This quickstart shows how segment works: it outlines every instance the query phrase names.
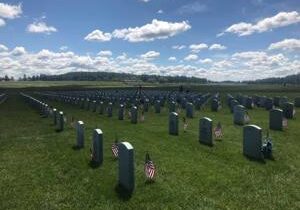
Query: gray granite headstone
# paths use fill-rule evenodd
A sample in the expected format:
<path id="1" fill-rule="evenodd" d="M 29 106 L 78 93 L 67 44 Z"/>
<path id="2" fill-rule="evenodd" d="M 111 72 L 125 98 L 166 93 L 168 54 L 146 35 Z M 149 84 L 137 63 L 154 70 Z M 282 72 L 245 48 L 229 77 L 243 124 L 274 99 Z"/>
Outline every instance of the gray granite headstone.
<path id="1" fill-rule="evenodd" d="M 125 108 L 124 110 L 124 105 L 122 104 L 121 103 L 119 107 L 118 118 L 120 120 L 124 120 L 124 112 Z"/>
<path id="2" fill-rule="evenodd" d="M 283 128 L 282 124 L 283 118 L 283 111 L 280 109 L 272 109 L 271 111 L 270 109 L 269 116 L 269 128 L 273 130 L 282 130 Z"/>
<path id="3" fill-rule="evenodd" d="M 169 134 L 172 135 L 178 135 L 179 131 L 179 125 L 178 114 L 175 112 L 171 112 L 169 115 Z"/>
<path id="4" fill-rule="evenodd" d="M 193 104 L 188 102 L 187 104 L 186 102 L 186 117 L 189 118 L 193 118 Z"/>
<path id="5" fill-rule="evenodd" d="M 99 106 L 99 114 L 102 114 L 100 115 L 104 114 L 104 102 L 102 101 L 100 101 Z"/>
<path id="6" fill-rule="evenodd" d="M 275 96 L 273 99 L 274 104 L 275 106 L 279 106 L 280 104 L 280 97 L 279 96 Z"/>
<path id="7" fill-rule="evenodd" d="M 113 107 L 112 103 L 110 102 L 107 107 L 107 115 L 108 117 L 112 117 Z"/>
<path id="8" fill-rule="evenodd" d="M 293 115 L 294 111 L 294 104 L 289 102 L 285 102 L 283 105 L 283 112 L 284 116 L 288 119 L 290 119 L 294 118 L 294 113 Z"/>
<path id="9" fill-rule="evenodd" d="M 99 164 L 102 164 L 103 162 L 103 134 L 101 130 L 99 129 L 95 129 L 93 133 L 93 140 L 92 144 L 93 150 L 93 161 Z"/>
<path id="10" fill-rule="evenodd" d="M 118 144 L 118 148 L 119 172 L 119 182 L 118 180 L 119 186 L 120 186 L 124 189 L 129 192 L 133 192 L 135 185 L 135 181 L 134 162 L 134 149 L 132 145 L 130 143 L 126 142 L 122 142 Z"/>
<path id="11" fill-rule="evenodd" d="M 57 109 L 54 108 L 53 111 L 53 117 L 54 125 L 58 124 L 57 123 L 57 116 L 58 112 L 57 114 Z"/>
<path id="12" fill-rule="evenodd" d="M 255 125 L 248 125 L 243 127 L 243 154 L 248 157 L 252 159 L 263 160 L 264 158 L 262 151 L 262 129 L 259 127 Z"/>
<path id="13" fill-rule="evenodd" d="M 173 101 L 171 101 L 169 105 L 169 110 L 170 114 L 171 112 L 175 112 L 176 110 L 176 103 Z"/>
<path id="14" fill-rule="evenodd" d="M 84 125 L 83 121 L 78 121 L 77 124 L 77 129 L 76 127 L 77 133 L 77 145 L 75 145 L 79 148 L 83 148 L 84 146 Z"/>
<path id="15" fill-rule="evenodd" d="M 61 110 L 58 114 L 57 121 L 56 127 L 57 126 L 56 130 L 59 131 L 63 131 L 64 129 L 64 115 L 62 111 Z"/>
<path id="16" fill-rule="evenodd" d="M 288 102 L 288 98 L 285 96 L 281 97 L 280 96 L 279 102 L 279 106 L 283 109 L 285 103 Z"/>
<path id="17" fill-rule="evenodd" d="M 213 99 L 211 103 L 211 111 L 217 112 L 219 109 L 219 101 L 217 99 Z"/>
<path id="18" fill-rule="evenodd" d="M 266 98 L 265 103 L 265 109 L 267 110 L 271 110 L 273 107 L 274 106 L 273 99 L 269 98 Z"/>
<path id="19" fill-rule="evenodd" d="M 160 113 L 161 111 L 161 105 L 159 100 L 156 100 L 154 105 L 155 111 L 155 113 Z"/>
<path id="20" fill-rule="evenodd" d="M 213 142 L 212 127 L 212 120 L 210 118 L 204 117 L 205 118 L 201 118 L 199 122 L 199 141 L 202 145 L 203 144 L 210 146 L 213 146 Z"/>
<path id="21" fill-rule="evenodd" d="M 234 108 L 233 120 L 234 124 L 240 125 L 244 125 L 246 123 L 245 120 L 246 110 L 244 106 L 240 105 L 236 105 Z"/>
<path id="22" fill-rule="evenodd" d="M 136 106 L 133 106 L 131 109 L 131 122 L 132 124 L 136 124 L 138 119 L 138 111 Z"/>
<path id="23" fill-rule="evenodd" d="M 296 97 L 294 101 L 295 107 L 300 107 L 300 97 Z"/>
<path id="24" fill-rule="evenodd" d="M 235 100 L 231 100 L 230 105 L 230 110 L 232 114 L 234 111 L 234 107 L 237 105 L 239 105 L 239 102 L 238 101 L 234 99 Z"/>
<path id="25" fill-rule="evenodd" d="M 93 101 L 92 102 L 92 112 L 96 112 L 97 105 L 95 100 Z"/>

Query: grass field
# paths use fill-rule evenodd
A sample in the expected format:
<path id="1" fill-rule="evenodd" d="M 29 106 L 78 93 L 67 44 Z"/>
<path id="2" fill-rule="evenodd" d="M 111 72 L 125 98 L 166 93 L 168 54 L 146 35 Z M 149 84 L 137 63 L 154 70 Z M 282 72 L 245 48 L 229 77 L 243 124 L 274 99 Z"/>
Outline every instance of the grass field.
<path id="1" fill-rule="evenodd" d="M 179 136 L 168 136 L 168 109 L 164 108 L 161 114 L 155 114 L 153 108 L 145 115 L 146 121 L 133 126 L 128 119 L 121 121 L 117 120 L 117 109 L 114 109 L 114 116 L 111 118 L 57 102 L 48 101 L 48 103 L 63 111 L 68 117 L 73 116 L 77 120 L 81 120 L 85 122 L 86 145 L 84 149 L 77 151 L 72 149 L 76 138 L 74 129 L 68 124 L 65 130 L 59 133 L 55 132 L 52 119 L 41 118 L 38 113 L 23 102 L 21 97 L 15 92 L 10 91 L 9 99 L 0 106 L 0 209 L 300 209 L 300 146 L 299 142 L 300 130 L 300 119 L 289 120 L 288 130 L 282 131 L 270 131 L 274 146 L 274 161 L 269 160 L 264 164 L 249 160 L 242 155 L 242 126 L 233 125 L 232 115 L 224 102 L 222 111 L 217 113 L 211 112 L 208 106 L 203 110 L 195 112 L 195 118 L 188 120 L 189 125 L 187 133 L 183 133 L 181 121 Z M 136 188 L 130 200 L 125 201 L 119 198 L 114 189 L 117 182 L 117 167 L 118 162 L 113 159 L 110 148 L 116 134 L 123 140 L 130 142 L 135 150 Z M 205 116 L 210 117 L 215 124 L 219 121 L 223 124 L 224 136 L 223 141 L 216 141 L 213 148 L 198 144 L 198 129 L 199 119 Z M 104 164 L 99 168 L 94 169 L 89 166 L 89 151 L 93 128 L 101 128 L 104 134 Z M 247 92 L 240 88 L 232 89 L 225 87 L 218 90 L 264 95 L 286 95 L 291 99 L 299 95 L 299 89 L 281 89 L 277 87 L 267 92 L 260 88 L 245 88 Z M 155 183 L 146 185 L 143 171 L 145 151 L 148 151 L 157 169 L 157 175 Z M 260 108 L 249 111 L 251 123 L 262 127 L 265 135 L 268 128 L 268 112 Z M 212 89 L 202 87 L 202 91 Z M 300 110 L 298 107 L 297 113 L 299 117 Z"/>

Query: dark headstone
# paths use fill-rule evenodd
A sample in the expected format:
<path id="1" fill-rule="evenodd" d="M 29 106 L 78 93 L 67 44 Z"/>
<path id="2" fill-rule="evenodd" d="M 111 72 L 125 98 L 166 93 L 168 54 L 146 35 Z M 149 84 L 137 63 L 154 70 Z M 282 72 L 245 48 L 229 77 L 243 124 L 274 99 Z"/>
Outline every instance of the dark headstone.
<path id="1" fill-rule="evenodd" d="M 283 128 L 282 124 L 283 118 L 283 111 L 280 109 L 272 109 L 271 111 L 270 109 L 269 116 L 269 128 L 273 130 L 282 130 Z"/>
<path id="2" fill-rule="evenodd" d="M 188 102 L 187 104 L 186 102 L 186 117 L 189 118 L 193 118 L 193 104 Z"/>
<path id="3" fill-rule="evenodd" d="M 77 139 L 76 146 L 79 148 L 83 148 L 84 146 L 84 123 L 82 121 L 78 121 L 77 124 L 77 129 L 76 127 L 77 133 Z"/>
<path id="4" fill-rule="evenodd" d="M 259 127 L 255 125 L 246 125 L 248 126 L 244 126 L 243 133 L 243 154 L 248 157 L 252 159 L 263 160 L 264 158 L 262 152 L 262 129 Z"/>
<path id="5" fill-rule="evenodd" d="M 199 124 L 199 141 L 202 145 L 203 144 L 210 146 L 213 146 L 213 142 L 212 127 L 212 120 L 210 118 L 204 117 L 205 118 L 201 118 Z"/>
<path id="6" fill-rule="evenodd" d="M 99 129 L 95 129 L 93 133 L 92 149 L 93 155 L 93 161 L 100 165 L 101 164 L 103 163 L 103 134 L 101 130 Z"/>
<path id="7" fill-rule="evenodd" d="M 118 182 L 120 187 L 129 192 L 132 193 L 134 189 L 135 185 L 135 181 L 134 164 L 134 149 L 130 143 L 126 142 L 122 142 L 118 144 L 119 173 L 119 180 Z"/>
<path id="8" fill-rule="evenodd" d="M 234 108 L 234 112 L 233 119 L 234 124 L 241 125 L 243 125 L 247 123 L 245 120 L 247 112 L 246 114 L 246 110 L 244 106 L 240 105 L 236 105 Z"/>
<path id="9" fill-rule="evenodd" d="M 286 119 L 290 119 L 294 118 L 294 104 L 289 102 L 287 102 L 283 104 L 283 111 L 284 117 L 288 118 Z"/>
<path id="10" fill-rule="evenodd" d="M 138 116 L 138 111 L 136 106 L 133 106 L 131 109 L 131 123 L 133 124 L 137 124 Z"/>
<path id="11" fill-rule="evenodd" d="M 123 104 L 120 104 L 119 108 L 118 117 L 119 120 L 124 120 L 124 113 L 125 109 Z"/>
<path id="12" fill-rule="evenodd" d="M 179 125 L 178 114 L 175 112 L 171 112 L 169 115 L 169 134 L 172 135 L 178 135 L 179 128 L 178 123 Z"/>

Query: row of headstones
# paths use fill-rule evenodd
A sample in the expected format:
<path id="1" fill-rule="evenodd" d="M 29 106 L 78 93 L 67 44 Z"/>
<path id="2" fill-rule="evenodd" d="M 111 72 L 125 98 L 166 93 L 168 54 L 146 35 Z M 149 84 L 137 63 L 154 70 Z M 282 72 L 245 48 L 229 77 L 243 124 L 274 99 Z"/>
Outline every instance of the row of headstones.
<path id="1" fill-rule="evenodd" d="M 7 94 L 3 93 L 1 94 L 0 95 L 0 104 L 4 102 L 4 100 L 5 102 L 7 98 Z"/>
<path id="2" fill-rule="evenodd" d="M 249 156 L 247 157 L 258 159 L 262 159 L 267 156 L 268 156 L 269 158 L 270 154 L 265 154 L 261 151 L 263 151 L 263 147 L 265 146 L 262 141 L 262 129 L 255 125 L 245 125 L 243 131 L 243 151 L 244 155 Z M 213 131 L 213 122 L 210 118 L 206 117 L 204 117 L 200 119 L 199 124 L 199 143 L 210 146 L 214 146 Z M 178 114 L 173 112 L 174 113 L 170 113 L 169 124 L 169 134 L 172 135 L 178 135 Z"/>
<path id="3" fill-rule="evenodd" d="M 185 109 L 186 104 L 190 102 L 194 104 L 196 109 L 198 110 L 207 103 L 208 99 L 210 98 L 210 94 L 199 95 L 193 94 L 193 96 L 178 94 L 179 95 L 174 94 L 164 95 L 158 94 L 159 91 L 156 91 L 158 95 L 150 96 L 149 98 L 148 94 L 141 97 L 136 97 L 136 95 L 117 97 L 112 94 L 108 96 L 102 97 L 98 96 L 96 97 L 86 93 L 86 95 L 80 94 L 82 95 L 75 95 L 69 92 L 67 93 L 63 92 L 64 94 L 52 92 L 42 93 L 39 94 L 49 97 L 52 97 L 53 100 L 57 100 L 75 104 L 83 103 L 84 101 L 88 101 L 91 103 L 95 100 L 97 105 L 102 101 L 103 103 L 122 104 L 133 104 L 136 106 L 140 105 L 140 102 L 143 101 L 143 103 L 148 104 L 154 105 L 158 101 L 160 101 L 162 108 L 167 100 L 168 102 L 175 101 L 182 106 L 181 107 Z"/>
<path id="4" fill-rule="evenodd" d="M 118 182 L 119 186 L 123 188 L 128 192 L 133 192 L 135 184 L 134 159 L 134 149 L 130 143 L 126 142 L 121 142 L 117 144 L 118 149 L 119 171 L 119 176 Z M 99 166 L 103 164 L 103 149 L 104 151 L 103 142 L 103 133 L 101 129 L 94 129 L 93 134 L 91 151 L 92 155 L 92 161 L 91 159 L 93 165 Z M 78 120 L 76 128 L 76 143 L 75 147 L 78 149 L 84 148 L 85 143 L 84 122 Z"/>
<path id="5" fill-rule="evenodd" d="M 113 113 L 113 109 L 114 105 L 113 102 L 108 102 L 105 108 L 105 103 L 102 101 L 98 102 L 94 100 L 93 102 L 88 99 L 81 98 L 64 97 L 60 97 L 47 94 L 44 94 L 45 97 L 51 100 L 58 100 L 62 102 L 77 105 L 82 109 L 90 110 L 95 112 L 99 109 L 99 114 L 103 114 L 106 110 L 108 117 L 112 117 Z M 183 105 L 185 106 L 181 105 L 181 108 L 186 108 L 186 118 L 193 118 L 194 114 L 194 106 L 193 103 L 187 102 Z M 132 117 L 132 123 L 137 123 L 137 115 L 139 106 L 132 104 L 130 110 Z M 212 101 L 211 106 L 213 111 L 218 111 L 221 107 L 218 95 L 216 95 Z M 119 104 L 119 112 L 118 116 L 119 120 L 124 120 L 124 109 L 128 106 L 125 102 L 124 104 Z M 161 112 L 161 107 L 163 107 L 165 102 L 163 104 L 160 100 L 156 100 L 153 105 L 156 114 Z M 169 112 L 175 112 L 178 105 L 175 101 L 168 101 L 169 105 Z M 144 112 L 148 112 L 150 104 L 148 99 L 146 99 L 142 107 Z M 205 98 L 205 102 L 210 99 L 208 94 Z M 197 110 L 197 105 L 195 107 Z"/>
<path id="6" fill-rule="evenodd" d="M 48 104 L 41 101 L 29 95 L 23 94 L 25 93 L 20 93 L 23 97 L 25 101 L 26 102 L 32 107 L 37 110 L 42 117 L 48 117 L 49 115 L 53 116 L 54 122 L 55 127 L 56 125 L 56 131 L 60 131 L 59 132 L 64 130 L 64 127 L 65 119 L 63 111 L 57 111 L 54 107 L 52 110 Z"/>

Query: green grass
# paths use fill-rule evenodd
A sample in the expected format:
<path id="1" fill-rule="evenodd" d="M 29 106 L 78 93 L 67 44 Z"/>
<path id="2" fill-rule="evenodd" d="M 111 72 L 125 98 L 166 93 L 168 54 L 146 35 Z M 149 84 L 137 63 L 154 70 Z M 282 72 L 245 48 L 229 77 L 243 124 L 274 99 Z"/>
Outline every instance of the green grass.
<path id="1" fill-rule="evenodd" d="M 123 121 L 117 120 L 117 109 L 114 109 L 114 116 L 111 118 L 57 102 L 49 101 L 49 104 L 65 112 L 69 118 L 73 116 L 78 120 L 84 121 L 86 136 L 85 148 L 77 152 L 71 148 L 75 143 L 75 130 L 68 124 L 67 128 L 61 133 L 55 132 L 51 119 L 40 118 L 37 112 L 24 103 L 18 95 L 10 95 L 7 101 L 0 105 L 0 209 L 300 209 L 300 195 L 299 191 L 300 181 L 300 146 L 299 142 L 300 130 L 300 119 L 289 120 L 289 128 L 283 132 L 277 131 L 269 131 L 273 140 L 275 161 L 268 161 L 264 164 L 249 160 L 242 155 L 242 127 L 233 125 L 232 116 L 224 103 L 221 112 L 215 113 L 211 112 L 209 108 L 196 112 L 194 119 L 188 120 L 189 126 L 187 133 L 183 133 L 181 121 L 179 136 L 168 136 L 168 112 L 166 107 L 161 114 L 155 114 L 153 108 L 147 113 L 145 122 L 134 125 L 127 119 Z M 136 187 L 132 198 L 127 201 L 120 200 L 114 189 L 117 182 L 117 161 L 113 160 L 110 148 L 116 133 L 120 139 L 130 142 L 135 150 Z M 223 124 L 224 136 L 223 141 L 216 141 L 213 148 L 198 144 L 198 127 L 199 119 L 205 116 L 212 118 L 215 125 L 219 121 Z M 104 164 L 99 168 L 93 169 L 88 165 L 89 159 L 89 150 L 93 128 L 101 128 L 104 134 Z M 144 156 L 148 150 L 157 168 L 157 175 L 155 183 L 146 185 L 143 170 Z M 249 111 L 251 118 L 251 123 L 256 124 L 263 128 L 265 134 L 268 127 L 268 112 L 262 109 L 257 108 Z M 291 98 L 295 97 L 298 93 L 279 91 L 267 93 L 264 92 L 260 95 L 287 95 Z M 299 117 L 300 110 L 298 107 L 297 113 Z M 244 92 L 248 94 L 253 92 Z"/>

